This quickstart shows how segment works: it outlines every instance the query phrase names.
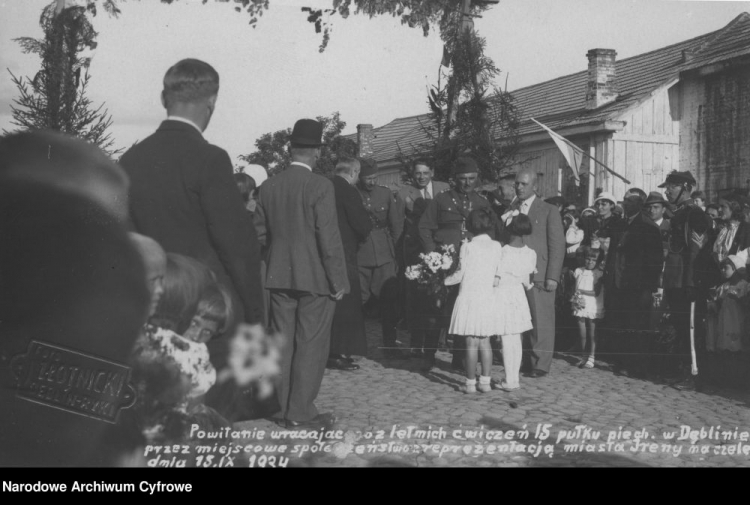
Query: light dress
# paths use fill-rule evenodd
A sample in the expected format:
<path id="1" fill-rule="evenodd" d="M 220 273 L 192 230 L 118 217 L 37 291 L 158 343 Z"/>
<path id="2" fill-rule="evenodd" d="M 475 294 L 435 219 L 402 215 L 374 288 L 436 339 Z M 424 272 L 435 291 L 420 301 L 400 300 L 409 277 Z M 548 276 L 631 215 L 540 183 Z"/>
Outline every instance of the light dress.
<path id="1" fill-rule="evenodd" d="M 486 234 L 481 234 L 461 246 L 459 265 L 458 269 L 444 280 L 446 285 L 452 285 L 460 283 L 459 293 L 455 303 L 448 332 L 454 335 L 481 337 L 487 337 L 501 334 L 497 316 L 498 308 L 495 301 L 496 290 L 493 286 L 495 275 L 499 275 L 502 247 L 500 243 L 493 240 Z"/>
<path id="2" fill-rule="evenodd" d="M 573 308 L 573 316 L 590 319 L 602 319 L 605 313 L 604 308 L 604 289 L 603 286 L 597 296 L 579 293 L 584 303 L 583 308 L 577 309 Z M 583 290 L 590 291 L 594 291 L 595 284 L 600 280 L 603 275 L 602 271 L 598 269 L 590 270 L 583 268 L 576 268 L 574 275 L 576 286 L 576 292 Z"/>
<path id="3" fill-rule="evenodd" d="M 532 287 L 531 275 L 537 272 L 536 265 L 537 259 L 535 251 L 526 246 L 518 248 L 505 245 L 502 250 L 499 273 L 500 277 L 499 286 L 495 289 L 494 308 L 500 335 L 509 335 L 518 334 L 533 329 L 532 321 L 526 292 L 526 288 Z"/>
<path id="4" fill-rule="evenodd" d="M 740 280 L 736 285 L 732 285 L 727 282 L 716 288 L 716 293 L 709 301 L 709 306 L 717 309 L 709 312 L 707 319 L 707 334 L 706 343 L 708 351 L 741 351 L 748 348 L 747 338 L 750 328 L 748 317 L 750 306 L 750 300 L 747 295 L 750 290 L 750 284 L 744 280 Z"/>

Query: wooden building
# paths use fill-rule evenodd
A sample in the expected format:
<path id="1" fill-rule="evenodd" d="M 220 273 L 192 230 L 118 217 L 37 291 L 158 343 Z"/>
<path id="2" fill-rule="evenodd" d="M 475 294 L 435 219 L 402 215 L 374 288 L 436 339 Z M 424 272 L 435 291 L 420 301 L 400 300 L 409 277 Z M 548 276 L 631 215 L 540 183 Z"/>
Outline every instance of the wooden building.
<path id="1" fill-rule="evenodd" d="M 720 30 L 676 44 L 618 61 L 613 49 L 593 49 L 587 53 L 588 69 L 512 92 L 522 113 L 519 165 L 531 166 L 539 175 L 539 192 L 544 197 L 562 194 L 567 200 L 589 205 L 598 191 L 610 191 L 620 198 L 630 185 L 653 192 L 671 170 L 690 170 L 709 199 L 725 189 L 750 187 L 750 15 L 744 12 Z M 373 156 L 380 164 L 380 184 L 396 187 L 400 182 L 399 153 L 408 154 L 425 139 L 421 124 L 429 123 L 429 114 L 396 119 L 380 128 L 360 124 L 355 135 L 363 154 Z M 536 119 L 574 143 L 597 160 L 630 181 L 625 183 L 585 157 L 581 169 L 581 186 L 575 186 L 572 171 L 551 139 L 531 118 Z"/>

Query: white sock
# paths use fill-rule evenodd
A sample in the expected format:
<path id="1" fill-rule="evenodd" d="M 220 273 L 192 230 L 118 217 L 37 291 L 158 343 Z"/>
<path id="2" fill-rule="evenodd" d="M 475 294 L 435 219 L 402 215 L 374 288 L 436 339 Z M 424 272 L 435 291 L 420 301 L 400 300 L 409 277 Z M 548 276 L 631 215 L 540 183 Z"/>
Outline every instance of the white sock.
<path id="1" fill-rule="evenodd" d="M 482 384 L 490 384 L 491 380 L 491 377 L 489 376 L 480 376 L 479 383 Z"/>
<path id="2" fill-rule="evenodd" d="M 477 381 L 475 380 L 477 379 L 468 379 L 468 377 L 465 381 L 465 384 L 469 386 L 475 386 Z"/>

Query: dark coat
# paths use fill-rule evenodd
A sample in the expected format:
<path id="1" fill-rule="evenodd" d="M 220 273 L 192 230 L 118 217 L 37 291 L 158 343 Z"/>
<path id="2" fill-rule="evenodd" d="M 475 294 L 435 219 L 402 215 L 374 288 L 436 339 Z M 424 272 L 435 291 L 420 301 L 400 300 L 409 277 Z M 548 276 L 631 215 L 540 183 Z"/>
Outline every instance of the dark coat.
<path id="1" fill-rule="evenodd" d="M 625 289 L 649 290 L 654 291 L 658 288 L 664 260 L 661 235 L 659 229 L 651 219 L 639 213 L 631 223 L 624 219 L 624 229 L 617 239 L 617 244 L 610 243 L 610 247 L 605 275 L 610 274 L 616 288 Z M 613 271 L 609 271 L 610 267 Z"/>
<path id="2" fill-rule="evenodd" d="M 340 233 L 347 263 L 357 264 L 357 253 L 360 243 L 366 239 L 373 228 L 373 224 L 368 213 L 356 188 L 340 176 L 333 177 L 334 192 Z"/>
<path id="3" fill-rule="evenodd" d="M 130 179 L 130 216 L 134 227 L 137 231 L 154 239 L 167 251 L 195 258 L 209 266 L 240 302 L 237 312 L 248 324 L 262 321 L 262 294 L 260 282 L 260 251 L 257 236 L 233 177 L 232 163 L 227 153 L 219 147 L 209 144 L 195 128 L 184 122 L 165 120 L 155 133 L 131 148 L 120 160 Z"/>
<path id="4" fill-rule="evenodd" d="M 699 258 L 707 256 L 711 246 L 708 239 L 710 224 L 710 217 L 698 207 L 693 204 L 692 200 L 687 200 L 674 210 L 674 214 L 670 221 L 671 226 L 668 251 L 664 271 L 664 289 L 697 287 L 708 276 L 705 270 L 707 263 Z"/>
<path id="5" fill-rule="evenodd" d="M 372 223 L 357 189 L 340 176 L 334 176 L 333 181 L 339 227 L 346 259 L 347 273 L 352 290 L 336 303 L 335 311 L 331 331 L 331 339 L 330 354 L 357 355 L 366 356 L 367 348 L 357 257 L 358 244 L 368 236 L 372 228 Z"/>

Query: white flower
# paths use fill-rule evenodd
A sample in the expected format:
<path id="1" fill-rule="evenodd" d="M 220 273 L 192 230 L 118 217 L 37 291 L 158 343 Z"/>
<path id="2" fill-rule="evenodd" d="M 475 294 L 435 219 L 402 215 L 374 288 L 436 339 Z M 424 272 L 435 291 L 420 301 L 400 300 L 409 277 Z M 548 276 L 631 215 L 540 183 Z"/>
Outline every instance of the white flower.
<path id="1" fill-rule="evenodd" d="M 453 261 L 452 257 L 448 255 L 445 255 L 444 257 L 443 255 L 441 267 L 443 270 L 447 270 L 451 268 Z"/>
<path id="2" fill-rule="evenodd" d="M 405 274 L 406 278 L 410 280 L 416 280 L 420 277 L 422 269 L 422 265 L 415 265 L 407 267 Z"/>
<path id="3" fill-rule="evenodd" d="M 262 326 L 241 324 L 230 342 L 230 352 L 228 360 L 228 367 L 221 371 L 218 376 L 219 383 L 232 379 L 241 387 L 254 383 L 258 384 L 260 397 L 267 397 L 273 390 L 271 379 L 280 372 L 279 360 L 282 341 L 280 337 L 267 335 Z"/>

